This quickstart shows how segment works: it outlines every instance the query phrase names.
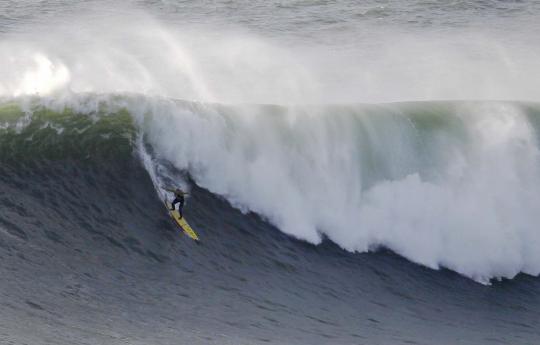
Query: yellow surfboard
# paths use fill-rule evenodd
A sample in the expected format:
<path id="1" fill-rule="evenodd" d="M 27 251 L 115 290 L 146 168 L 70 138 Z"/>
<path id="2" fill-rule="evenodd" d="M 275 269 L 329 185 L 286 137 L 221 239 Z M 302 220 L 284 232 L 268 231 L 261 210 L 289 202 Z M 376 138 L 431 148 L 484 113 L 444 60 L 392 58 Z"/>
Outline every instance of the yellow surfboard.
<path id="1" fill-rule="evenodd" d="M 184 217 L 180 218 L 180 214 L 179 214 L 178 210 L 171 211 L 171 204 L 167 201 L 166 200 L 165 204 L 171 216 L 180 227 L 186 235 L 196 241 L 199 241 L 199 237 L 187 222 Z"/>

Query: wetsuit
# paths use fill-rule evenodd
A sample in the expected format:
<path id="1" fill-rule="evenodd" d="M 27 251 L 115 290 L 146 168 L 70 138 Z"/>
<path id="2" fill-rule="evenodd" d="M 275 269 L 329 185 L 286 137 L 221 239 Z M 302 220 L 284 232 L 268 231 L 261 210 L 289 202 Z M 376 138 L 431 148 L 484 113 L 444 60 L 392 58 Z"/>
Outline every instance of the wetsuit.
<path id="1" fill-rule="evenodd" d="M 181 219 L 183 217 L 183 213 L 182 213 L 185 200 L 184 193 L 180 191 L 175 191 L 175 198 L 172 202 L 172 206 L 171 210 L 175 210 L 175 206 L 178 202 L 179 204 L 179 206 L 178 211 Z"/>

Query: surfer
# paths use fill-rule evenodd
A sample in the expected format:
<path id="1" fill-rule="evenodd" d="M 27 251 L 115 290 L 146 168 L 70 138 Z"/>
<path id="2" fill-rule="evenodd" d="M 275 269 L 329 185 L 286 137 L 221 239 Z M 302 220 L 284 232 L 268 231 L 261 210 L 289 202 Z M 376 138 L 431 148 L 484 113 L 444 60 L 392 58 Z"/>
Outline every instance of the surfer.
<path id="1" fill-rule="evenodd" d="M 166 188 L 164 187 L 165 190 L 174 193 L 175 197 L 176 198 L 172 201 L 171 206 L 172 206 L 170 210 L 173 211 L 175 210 L 175 206 L 178 202 L 179 205 L 178 210 L 180 217 L 180 219 L 183 218 L 183 208 L 185 201 L 185 195 L 189 194 L 183 191 L 179 188 L 174 189 L 172 188 Z"/>

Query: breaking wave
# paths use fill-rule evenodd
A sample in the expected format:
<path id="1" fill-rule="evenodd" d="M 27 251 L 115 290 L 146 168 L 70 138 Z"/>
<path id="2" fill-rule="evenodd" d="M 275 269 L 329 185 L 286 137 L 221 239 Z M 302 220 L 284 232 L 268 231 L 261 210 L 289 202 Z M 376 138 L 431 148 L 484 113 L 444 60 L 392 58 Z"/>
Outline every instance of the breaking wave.
<path id="1" fill-rule="evenodd" d="M 156 186 L 183 178 L 182 184 L 189 186 L 187 178 L 227 200 L 241 210 L 255 212 L 287 234 L 315 244 L 327 238 L 346 250 L 362 252 L 388 248 L 412 261 L 435 269 L 445 267 L 483 283 L 493 278 L 511 278 L 521 272 L 533 275 L 540 274 L 540 234 L 536 228 L 540 222 L 539 207 L 540 159 L 539 152 L 540 106 L 533 103 L 507 102 L 420 102 L 371 105 L 285 106 L 273 105 L 229 105 L 183 101 L 136 95 L 73 94 L 69 98 L 25 97 L 5 100 L 0 109 L 0 150 L 3 161 L 47 160 L 70 157 L 77 159 L 108 162 L 131 159 L 134 153 L 141 158 Z"/>

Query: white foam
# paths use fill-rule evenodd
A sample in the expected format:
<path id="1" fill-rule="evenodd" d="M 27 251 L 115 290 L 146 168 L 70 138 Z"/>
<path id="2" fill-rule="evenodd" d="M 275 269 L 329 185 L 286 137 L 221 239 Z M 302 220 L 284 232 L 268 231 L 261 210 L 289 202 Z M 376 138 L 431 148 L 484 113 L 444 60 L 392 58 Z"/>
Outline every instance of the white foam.
<path id="1" fill-rule="evenodd" d="M 415 262 L 434 268 L 444 266 L 484 283 L 494 277 L 512 277 L 521 272 L 538 275 L 540 271 L 540 255 L 537 251 L 540 235 L 536 228 L 540 215 L 536 210 L 540 202 L 536 187 L 540 181 L 540 158 L 533 130 L 517 105 L 502 103 L 465 104 L 449 116 L 457 117 L 465 128 L 465 141 L 443 139 L 454 134 L 449 131 L 435 132 L 443 144 L 427 141 L 425 145 L 437 145 L 429 159 L 418 158 L 418 137 L 433 140 L 430 134 L 417 129 L 397 112 L 382 122 L 376 114 L 364 114 L 361 107 L 346 116 L 311 107 L 290 109 L 270 117 L 264 107 L 236 107 L 232 110 L 219 110 L 211 106 L 181 104 L 166 102 L 152 108 L 152 120 L 146 122 L 145 132 L 159 156 L 188 171 L 199 184 L 225 197 L 241 209 L 254 211 L 266 217 L 285 233 L 319 244 L 322 233 L 347 250 L 364 251 L 377 246 L 385 246 Z M 368 165 L 377 171 L 379 178 L 367 184 L 362 172 Z M 424 166 L 425 162 L 438 162 L 433 166 Z"/>

